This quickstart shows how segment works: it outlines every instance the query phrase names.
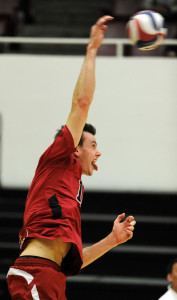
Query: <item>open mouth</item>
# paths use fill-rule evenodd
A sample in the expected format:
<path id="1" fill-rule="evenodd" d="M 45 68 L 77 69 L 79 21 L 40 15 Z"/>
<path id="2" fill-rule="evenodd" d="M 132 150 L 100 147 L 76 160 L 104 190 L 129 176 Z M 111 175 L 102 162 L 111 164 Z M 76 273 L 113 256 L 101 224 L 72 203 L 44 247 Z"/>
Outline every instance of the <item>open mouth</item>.
<path id="1" fill-rule="evenodd" d="M 96 160 L 93 160 L 91 163 L 92 167 L 93 165 L 94 170 L 98 171 L 96 170 L 98 170 L 98 166 L 96 164 Z"/>

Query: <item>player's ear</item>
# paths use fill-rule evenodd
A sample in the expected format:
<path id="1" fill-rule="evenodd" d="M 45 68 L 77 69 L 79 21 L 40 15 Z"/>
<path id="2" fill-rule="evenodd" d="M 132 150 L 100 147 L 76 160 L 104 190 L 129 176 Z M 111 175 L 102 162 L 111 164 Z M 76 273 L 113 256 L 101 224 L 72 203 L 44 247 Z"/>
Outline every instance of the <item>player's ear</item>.
<path id="1" fill-rule="evenodd" d="M 172 282 L 172 277 L 170 273 L 168 274 L 167 275 L 167 280 L 170 282 Z"/>
<path id="2" fill-rule="evenodd" d="M 75 151 L 74 154 L 74 155 L 77 159 L 79 156 L 80 155 L 78 146 L 77 146 Z"/>

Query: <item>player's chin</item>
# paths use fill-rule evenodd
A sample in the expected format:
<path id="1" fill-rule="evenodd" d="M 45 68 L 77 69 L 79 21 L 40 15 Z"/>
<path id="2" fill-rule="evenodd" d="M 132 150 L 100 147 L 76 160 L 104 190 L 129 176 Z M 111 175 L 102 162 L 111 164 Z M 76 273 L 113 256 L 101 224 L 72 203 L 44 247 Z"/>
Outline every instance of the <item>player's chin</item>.
<path id="1" fill-rule="evenodd" d="M 89 171 L 87 174 L 87 176 L 92 176 L 93 175 L 93 171 Z"/>
<path id="2" fill-rule="evenodd" d="M 89 168 L 85 174 L 85 175 L 90 176 L 94 175 L 93 174 L 94 169 L 93 168 Z"/>

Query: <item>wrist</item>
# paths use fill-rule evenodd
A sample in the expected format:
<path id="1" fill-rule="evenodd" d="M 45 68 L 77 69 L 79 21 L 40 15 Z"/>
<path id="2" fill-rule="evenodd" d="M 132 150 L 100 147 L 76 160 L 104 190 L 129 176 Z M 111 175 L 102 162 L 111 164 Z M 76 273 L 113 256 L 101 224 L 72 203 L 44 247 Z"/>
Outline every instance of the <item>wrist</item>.
<path id="1" fill-rule="evenodd" d="M 113 248 L 117 246 L 119 244 L 116 237 L 112 231 L 107 237 L 107 240 L 111 248 Z"/>
<path id="2" fill-rule="evenodd" d="M 89 54 L 94 56 L 98 55 L 97 54 L 98 49 L 94 47 L 93 47 L 92 43 L 89 43 L 87 46 L 87 54 Z"/>

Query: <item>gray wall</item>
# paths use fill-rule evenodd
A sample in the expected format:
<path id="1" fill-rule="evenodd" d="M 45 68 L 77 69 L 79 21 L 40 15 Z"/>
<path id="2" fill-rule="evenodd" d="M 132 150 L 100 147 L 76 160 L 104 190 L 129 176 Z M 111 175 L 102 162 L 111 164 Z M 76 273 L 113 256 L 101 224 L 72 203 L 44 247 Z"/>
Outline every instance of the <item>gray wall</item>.
<path id="1" fill-rule="evenodd" d="M 157 191 L 177 191 L 177 88 L 176 84 L 177 74 L 177 60 L 165 58 L 122 58 L 98 57 L 96 69 L 96 90 L 93 104 L 92 104 L 88 120 L 97 127 L 97 138 L 99 150 L 103 153 L 98 163 L 99 171 L 90 178 L 84 177 L 83 179 L 86 189 L 103 190 Z M 2 135 L 2 158 L 1 179 L 3 187 L 29 187 L 40 155 L 53 140 L 56 129 L 65 123 L 71 106 L 72 94 L 84 57 L 21 56 L 3 55 L 0 58 L 0 112 L 3 118 Z"/>

